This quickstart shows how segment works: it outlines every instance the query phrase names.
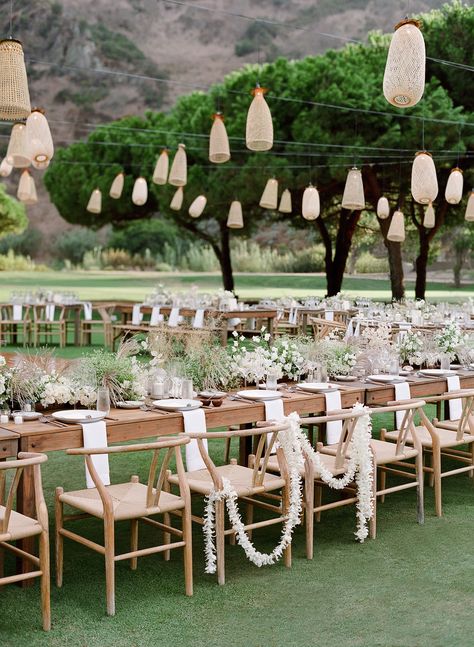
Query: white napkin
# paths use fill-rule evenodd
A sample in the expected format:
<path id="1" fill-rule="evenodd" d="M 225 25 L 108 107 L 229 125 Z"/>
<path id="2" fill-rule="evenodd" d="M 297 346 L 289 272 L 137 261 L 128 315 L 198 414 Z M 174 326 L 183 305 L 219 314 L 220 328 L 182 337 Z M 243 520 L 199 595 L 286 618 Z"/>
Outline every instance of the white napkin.
<path id="1" fill-rule="evenodd" d="M 265 420 L 271 422 L 269 421 L 274 421 L 279 422 L 283 420 L 285 415 L 284 410 L 283 399 L 281 398 L 271 400 L 264 400 L 265 412 Z M 274 443 L 271 454 L 276 454 L 276 448 Z M 271 434 L 267 434 L 267 442 L 271 439 Z"/>
<path id="2" fill-rule="evenodd" d="M 357 320 L 357 322 L 354 331 L 353 336 L 357 337 L 360 336 L 360 320 Z"/>
<path id="3" fill-rule="evenodd" d="M 103 448 L 108 446 L 107 438 L 106 425 L 105 420 L 101 420 L 82 424 L 83 434 L 83 444 L 84 448 Z M 104 485 L 110 485 L 109 459 L 107 454 L 99 454 L 91 457 L 95 469 Z M 86 464 L 85 468 L 86 474 L 86 482 L 87 488 L 96 488 Z"/>
<path id="4" fill-rule="evenodd" d="M 397 402 L 401 400 L 407 400 L 411 398 L 410 384 L 405 380 L 404 382 L 394 382 L 395 395 L 395 399 Z M 396 412 L 396 423 L 397 429 L 400 429 L 405 414 L 404 410 Z"/>
<path id="5" fill-rule="evenodd" d="M 325 310 L 324 317 L 327 321 L 334 321 L 334 311 L 330 310 Z"/>
<path id="6" fill-rule="evenodd" d="M 23 317 L 23 306 L 20 304 L 14 304 L 13 307 L 13 320 L 16 321 L 22 321 Z"/>
<path id="7" fill-rule="evenodd" d="M 192 324 L 193 328 L 202 328 L 204 323 L 204 309 L 197 309 L 195 313 L 194 319 Z"/>
<path id="8" fill-rule="evenodd" d="M 158 306 L 153 306 L 152 309 L 150 320 L 150 325 L 153 326 L 157 325 L 159 322 L 163 321 L 164 318 L 162 314 L 160 314 L 160 307 Z"/>
<path id="9" fill-rule="evenodd" d="M 53 322 L 55 317 L 55 304 L 51 303 L 47 303 L 45 308 L 45 312 L 46 320 L 50 322 Z"/>
<path id="10" fill-rule="evenodd" d="M 175 307 L 174 306 L 171 310 L 168 321 L 168 326 L 171 327 L 175 327 L 178 325 L 179 319 L 179 308 Z"/>
<path id="11" fill-rule="evenodd" d="M 207 431 L 205 412 L 201 407 L 193 410 L 183 412 L 184 429 L 185 433 L 190 433 L 194 432 L 199 433 L 206 433 Z M 192 439 L 185 447 L 186 465 L 186 471 L 195 471 L 205 469 L 207 469 L 199 449 L 198 442 L 196 439 Z M 208 451 L 208 445 L 207 440 L 203 440 L 206 451 Z"/>
<path id="12" fill-rule="evenodd" d="M 140 325 L 143 316 L 141 312 L 141 304 L 135 304 L 133 305 L 132 316 L 132 325 L 136 326 Z"/>
<path id="13" fill-rule="evenodd" d="M 338 443 L 339 441 L 343 426 L 342 420 L 328 422 L 326 425 L 326 433 L 327 443 L 329 445 Z M 325 392 L 326 413 L 329 415 L 332 411 L 342 409 L 341 393 L 338 389 L 337 391 Z"/>
<path id="14" fill-rule="evenodd" d="M 346 339 L 352 337 L 354 334 L 353 320 L 351 319 L 350 319 L 347 325 L 345 336 Z"/>
<path id="15" fill-rule="evenodd" d="M 239 318 L 230 318 L 228 321 L 228 326 L 230 327 L 234 327 L 238 326 L 241 322 L 242 320 Z"/>
<path id="16" fill-rule="evenodd" d="M 91 321 L 92 319 L 92 303 L 90 302 L 84 302 L 83 305 L 84 313 L 84 317 L 86 321 Z"/>
<path id="17" fill-rule="evenodd" d="M 297 322 L 298 311 L 298 307 L 293 307 L 290 309 L 288 321 L 291 324 L 295 325 Z"/>
<path id="18" fill-rule="evenodd" d="M 448 400 L 449 406 L 449 416 L 450 420 L 457 420 L 461 418 L 462 412 L 462 398 L 456 399 Z M 459 376 L 455 375 L 456 376 L 447 376 L 447 382 L 448 392 L 460 390 L 460 380 Z"/>

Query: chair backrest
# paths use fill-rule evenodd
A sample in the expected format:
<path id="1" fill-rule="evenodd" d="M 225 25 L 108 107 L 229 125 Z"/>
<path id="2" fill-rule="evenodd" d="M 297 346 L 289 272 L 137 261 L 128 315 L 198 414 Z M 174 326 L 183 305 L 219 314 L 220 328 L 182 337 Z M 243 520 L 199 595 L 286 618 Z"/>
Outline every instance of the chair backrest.
<path id="1" fill-rule="evenodd" d="M 456 440 L 459 441 L 463 439 L 464 434 L 474 434 L 474 389 L 459 389 L 461 390 L 447 392 L 439 396 L 426 398 L 426 403 L 448 402 L 455 399 L 460 399 L 462 403 L 462 408 L 460 417 L 458 421 L 456 432 Z M 424 417 L 423 422 L 427 424 Z"/>
<path id="2" fill-rule="evenodd" d="M 414 447 L 421 452 L 421 444 L 416 433 L 416 426 L 414 420 L 417 410 L 422 417 L 424 415 L 423 408 L 426 404 L 426 400 L 414 399 L 387 402 L 387 406 L 378 407 L 370 409 L 372 414 L 381 414 L 402 411 L 404 415 L 398 430 L 396 446 L 396 451 L 397 455 L 403 452 L 407 442 L 411 437 Z"/>
<path id="3" fill-rule="evenodd" d="M 332 332 L 338 330 L 345 331 L 347 326 L 342 323 L 334 321 L 330 321 L 322 318 L 311 317 L 308 322 L 312 325 L 313 331 L 313 335 L 315 340 L 319 340 L 323 339 L 327 336 Z"/>
<path id="4" fill-rule="evenodd" d="M 37 520 L 44 530 L 48 525 L 48 516 L 42 488 L 41 473 L 40 465 L 47 461 L 47 455 L 38 453 L 25 453 L 18 453 L 18 459 L 4 462 L 0 462 L 0 504 L 3 508 L 3 517 L 0 521 L 0 541 L 7 539 L 12 509 L 15 500 L 16 494 L 24 469 L 27 468 L 33 469 L 33 479 Z M 7 487 L 7 471 L 14 471 L 9 486 Z"/>
<path id="5" fill-rule="evenodd" d="M 63 321 L 65 317 L 65 308 L 66 307 L 52 303 L 51 304 L 39 305 L 33 305 L 33 316 L 34 322 L 39 323 L 52 323 L 56 322 Z M 56 319 L 56 314 L 59 310 L 59 315 Z"/>

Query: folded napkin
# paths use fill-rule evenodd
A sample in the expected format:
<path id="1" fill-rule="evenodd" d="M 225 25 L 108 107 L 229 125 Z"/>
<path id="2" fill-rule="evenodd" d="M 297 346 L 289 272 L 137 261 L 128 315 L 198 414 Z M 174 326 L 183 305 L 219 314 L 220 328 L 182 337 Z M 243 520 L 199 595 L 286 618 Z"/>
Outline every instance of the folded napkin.
<path id="1" fill-rule="evenodd" d="M 207 433 L 206 419 L 204 410 L 200 408 L 183 412 L 184 429 L 185 433 Z M 205 469 L 207 469 L 199 449 L 198 442 L 196 439 L 192 439 L 185 447 L 186 465 L 186 470 L 190 472 Z M 207 440 L 203 440 L 206 451 L 208 451 L 208 445 Z"/>
<path id="2" fill-rule="evenodd" d="M 288 320 L 289 323 L 295 325 L 297 322 L 298 311 L 298 307 L 292 307 L 290 310 Z"/>
<path id="3" fill-rule="evenodd" d="M 448 400 L 449 408 L 449 420 L 457 420 L 461 418 L 462 412 L 462 398 L 456 399 Z M 460 390 L 460 380 L 459 376 L 455 375 L 453 376 L 447 376 L 447 382 L 448 392 Z"/>
<path id="4" fill-rule="evenodd" d="M 406 381 L 394 383 L 395 396 L 395 400 L 397 401 L 410 399 L 411 397 L 410 384 Z M 400 429 L 406 411 L 396 411 L 396 423 L 397 429 Z"/>
<path id="5" fill-rule="evenodd" d="M 347 325 L 346 331 L 345 334 L 345 339 L 347 339 L 353 336 L 354 336 L 354 323 L 352 319 L 350 319 Z"/>
<path id="6" fill-rule="evenodd" d="M 50 322 L 53 322 L 55 317 L 55 304 L 51 303 L 47 303 L 45 308 L 45 312 L 46 320 Z"/>
<path id="7" fill-rule="evenodd" d="M 181 310 L 177 307 L 173 307 L 171 310 L 168 320 L 168 326 L 171 327 L 175 327 L 178 325 L 179 319 L 179 310 Z"/>
<path id="8" fill-rule="evenodd" d="M 202 328 L 204 323 L 204 309 L 197 309 L 195 313 L 194 319 L 192 324 L 193 328 Z"/>
<path id="9" fill-rule="evenodd" d="M 22 321 L 23 317 L 23 306 L 19 304 L 14 304 L 13 307 L 13 320 L 16 321 Z"/>
<path id="10" fill-rule="evenodd" d="M 239 318 L 230 318 L 228 321 L 228 326 L 231 327 L 235 327 L 240 324 L 242 320 Z"/>
<path id="11" fill-rule="evenodd" d="M 141 304 L 135 304 L 133 305 L 132 316 L 132 325 L 136 326 L 140 325 L 143 316 L 141 312 Z"/>
<path id="12" fill-rule="evenodd" d="M 357 337 L 360 336 L 360 320 L 357 320 L 353 335 L 353 336 Z"/>
<path id="13" fill-rule="evenodd" d="M 101 420 L 82 424 L 83 434 L 83 444 L 84 448 L 103 448 L 108 446 L 107 438 L 106 425 L 105 420 Z M 91 457 L 95 469 L 104 485 L 110 485 L 109 459 L 107 454 L 100 454 Z M 86 482 L 87 488 L 96 488 L 86 464 L 85 468 L 86 474 Z"/>
<path id="14" fill-rule="evenodd" d="M 338 443 L 339 441 L 343 426 L 342 420 L 328 422 L 326 425 L 326 438 L 329 445 Z M 338 390 L 330 392 L 325 392 L 326 413 L 329 415 L 332 411 L 342 409 L 341 394 L 342 393 Z"/>
<path id="15" fill-rule="evenodd" d="M 153 326 L 157 325 L 160 322 L 164 320 L 164 318 L 162 314 L 160 314 L 160 307 L 158 306 L 153 306 L 152 308 L 150 320 L 150 325 Z"/>
<path id="16" fill-rule="evenodd" d="M 271 421 L 280 422 L 285 418 L 284 410 L 283 399 L 280 398 L 272 400 L 264 400 L 265 414 L 265 420 L 269 422 Z M 271 453 L 274 454 L 276 453 L 276 448 L 274 443 Z M 271 434 L 267 434 L 267 441 L 269 441 L 271 437 Z"/>
<path id="17" fill-rule="evenodd" d="M 86 321 L 91 321 L 92 319 L 92 303 L 90 302 L 84 302 L 83 305 L 84 313 L 84 317 Z"/>
<path id="18" fill-rule="evenodd" d="M 334 311 L 330 310 L 325 310 L 324 314 L 324 318 L 328 321 L 334 321 Z"/>

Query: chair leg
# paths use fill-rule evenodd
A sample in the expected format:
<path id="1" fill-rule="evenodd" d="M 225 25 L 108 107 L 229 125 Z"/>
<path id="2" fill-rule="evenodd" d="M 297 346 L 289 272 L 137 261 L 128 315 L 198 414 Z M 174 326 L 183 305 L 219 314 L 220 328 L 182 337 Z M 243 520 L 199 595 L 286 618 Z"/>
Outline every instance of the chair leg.
<path id="1" fill-rule="evenodd" d="M 321 506 L 322 504 L 322 497 L 323 489 L 322 485 L 316 484 L 315 492 L 315 496 L 314 507 L 317 508 Z M 316 522 L 320 523 L 321 519 L 321 512 L 319 509 L 316 513 Z"/>
<path id="2" fill-rule="evenodd" d="M 439 446 L 438 448 L 433 447 L 432 452 L 432 464 L 434 481 L 435 499 L 435 510 L 438 517 L 442 517 L 442 499 L 441 466 L 441 454 Z"/>
<path id="3" fill-rule="evenodd" d="M 418 483 L 417 488 L 417 520 L 419 524 L 424 524 L 424 474 L 422 456 L 421 450 L 416 458 L 416 475 Z M 439 491 L 440 497 L 440 507 L 441 505 L 441 481 L 440 483 Z M 435 490 L 435 498 L 436 496 L 436 488 Z"/>
<path id="4" fill-rule="evenodd" d="M 216 535 L 217 570 L 218 584 L 221 585 L 225 584 L 225 538 L 224 534 L 225 518 L 225 502 L 222 500 L 216 502 L 216 517 L 215 519 Z"/>
<path id="5" fill-rule="evenodd" d="M 285 517 L 287 516 L 290 502 L 289 497 L 289 488 L 287 484 L 282 490 L 282 499 L 283 513 Z M 290 543 L 284 551 L 284 565 L 288 568 L 290 568 L 292 564 L 292 548 Z"/>
<path id="6" fill-rule="evenodd" d="M 130 551 L 132 552 L 138 550 L 138 519 L 131 519 L 130 538 Z M 137 569 L 138 558 L 133 556 L 130 560 L 130 567 L 132 571 Z"/>
<path id="7" fill-rule="evenodd" d="M 474 467 L 474 442 L 472 443 L 471 444 L 471 463 Z M 471 479 L 474 479 L 474 469 L 467 473 Z"/>
<path id="8" fill-rule="evenodd" d="M 104 536 L 105 558 L 106 590 L 106 597 L 107 613 L 110 617 L 115 615 L 115 573 L 114 550 L 114 524 L 113 520 L 104 519 Z"/>
<path id="9" fill-rule="evenodd" d="M 163 492 L 170 492 L 170 485 L 168 479 L 171 475 L 171 471 L 167 469 L 166 477 L 163 484 Z M 171 540 L 171 536 L 169 532 L 163 531 L 163 545 L 169 544 Z M 163 524 L 170 526 L 171 524 L 171 518 L 169 513 L 163 513 Z M 165 550 L 163 554 L 164 561 L 170 561 L 171 550 Z"/>
<path id="10" fill-rule="evenodd" d="M 39 537 L 39 551 L 40 567 L 42 572 L 41 579 L 41 600 L 43 623 L 43 629 L 48 632 L 51 628 L 51 617 L 50 594 L 50 565 L 49 542 L 49 535 L 47 531 L 43 531 Z"/>
<path id="11" fill-rule="evenodd" d="M 251 524 L 253 523 L 254 513 L 254 508 L 253 504 L 249 502 L 246 506 L 246 510 L 245 523 L 246 526 Z M 252 529 L 246 531 L 249 538 L 250 539 L 252 539 Z M 235 540 L 235 534 L 234 536 L 233 534 L 234 538 Z"/>
<path id="12" fill-rule="evenodd" d="M 184 509 L 182 519 L 183 540 L 186 542 L 183 550 L 184 556 L 185 592 L 187 596 L 193 596 L 193 570 L 192 547 L 192 523 L 190 506 L 190 502 Z"/>
<path id="13" fill-rule="evenodd" d="M 306 556 L 309 560 L 313 559 L 314 549 L 313 545 L 314 543 L 314 507 L 315 509 L 314 496 L 315 486 L 314 479 L 311 483 L 309 479 L 306 479 L 304 492 L 305 500 L 305 518 L 306 540 Z"/>
<path id="14" fill-rule="evenodd" d="M 63 505 L 59 498 L 59 497 L 63 492 L 63 487 L 56 488 L 55 511 L 55 542 L 56 564 L 56 584 L 58 588 L 61 588 L 63 583 L 63 565 L 64 555 L 63 548 L 64 544 L 63 537 L 60 533 L 60 531 L 63 527 Z"/>

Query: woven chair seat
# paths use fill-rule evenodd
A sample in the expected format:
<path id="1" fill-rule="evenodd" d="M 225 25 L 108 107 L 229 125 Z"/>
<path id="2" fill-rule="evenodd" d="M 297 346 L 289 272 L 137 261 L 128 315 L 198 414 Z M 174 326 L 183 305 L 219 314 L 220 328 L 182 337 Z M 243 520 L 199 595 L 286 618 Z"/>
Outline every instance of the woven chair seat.
<path id="1" fill-rule="evenodd" d="M 406 446 L 400 453 L 396 454 L 396 444 L 391 442 L 387 442 L 375 439 L 371 439 L 371 445 L 375 460 L 377 465 L 381 465 L 392 462 L 404 460 L 417 456 L 418 452 L 416 450 Z M 333 445 L 327 445 L 322 448 L 322 452 L 335 455 L 339 445 L 335 444 Z"/>
<path id="2" fill-rule="evenodd" d="M 474 435 L 465 434 L 463 438 L 459 441 L 456 440 L 456 429 L 457 425 L 455 423 L 453 431 L 451 430 L 435 427 L 435 430 L 440 441 L 440 447 L 447 447 L 474 442 Z M 417 435 L 423 447 L 432 447 L 432 439 L 427 429 L 423 426 L 418 426 L 416 430 Z M 385 432 L 385 438 L 396 441 L 398 432 L 396 431 Z M 412 444 L 412 440 L 409 436 L 406 441 L 410 444 Z"/>
<path id="3" fill-rule="evenodd" d="M 37 535 L 41 533 L 42 529 L 37 520 L 28 517 L 13 510 L 12 509 L 9 521 L 7 532 L 3 534 L 0 531 L 0 541 L 8 541 L 17 540 Z M 0 525 L 2 524 L 5 514 L 5 507 L 0 505 Z"/>
<path id="4" fill-rule="evenodd" d="M 335 461 L 336 458 L 335 455 L 327 454 L 320 454 L 321 461 L 326 468 L 331 472 L 333 476 L 337 476 L 346 472 L 348 465 L 348 461 L 346 460 L 341 468 L 336 468 Z M 274 472 L 279 472 L 280 469 L 277 456 L 275 455 L 270 458 L 267 465 L 267 470 Z M 303 478 L 305 475 L 305 470 L 303 467 L 300 471 L 300 474 Z"/>

